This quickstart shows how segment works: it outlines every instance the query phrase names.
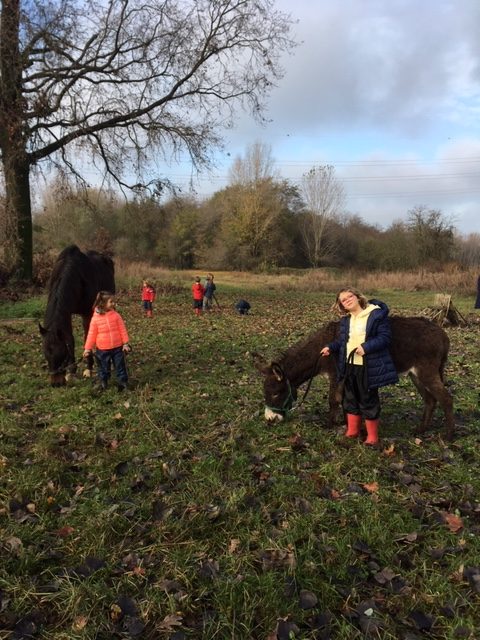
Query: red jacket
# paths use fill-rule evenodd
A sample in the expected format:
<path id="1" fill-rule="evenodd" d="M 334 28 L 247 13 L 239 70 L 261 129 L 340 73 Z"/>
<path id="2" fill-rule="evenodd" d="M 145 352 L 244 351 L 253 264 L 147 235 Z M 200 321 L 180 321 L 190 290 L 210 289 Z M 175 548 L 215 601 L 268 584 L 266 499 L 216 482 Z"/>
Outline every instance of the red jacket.
<path id="1" fill-rule="evenodd" d="M 193 283 L 191 288 L 192 288 L 193 299 L 196 300 L 203 300 L 204 293 L 205 289 L 201 283 L 194 282 L 196 283 Z"/>
<path id="2" fill-rule="evenodd" d="M 113 349 L 128 343 L 129 339 L 127 331 L 124 322 L 119 313 L 114 310 L 107 311 L 101 315 L 96 308 L 91 320 L 88 333 L 85 344 L 84 350 L 92 350 L 95 346 L 99 349 L 104 350 Z"/>
<path id="3" fill-rule="evenodd" d="M 142 301 L 146 301 L 153 302 L 155 299 L 155 289 L 151 286 L 144 286 L 142 289 Z"/>

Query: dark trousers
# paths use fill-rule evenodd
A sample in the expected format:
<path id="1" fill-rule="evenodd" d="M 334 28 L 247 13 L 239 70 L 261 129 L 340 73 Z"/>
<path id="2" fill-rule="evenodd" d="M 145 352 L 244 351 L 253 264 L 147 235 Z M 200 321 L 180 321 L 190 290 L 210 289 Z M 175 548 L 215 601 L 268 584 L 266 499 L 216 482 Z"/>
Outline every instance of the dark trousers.
<path id="1" fill-rule="evenodd" d="M 369 420 L 376 420 L 380 414 L 380 403 L 378 389 L 369 389 L 366 374 L 365 366 L 353 365 L 349 367 L 345 382 L 343 400 L 342 404 L 343 408 L 346 413 L 360 415 Z"/>
<path id="2" fill-rule="evenodd" d="M 106 384 L 110 377 L 112 362 L 115 370 L 118 383 L 122 384 L 126 384 L 128 380 L 125 357 L 122 347 L 121 346 L 113 349 L 105 350 L 96 349 L 95 356 L 98 369 L 98 376 L 101 382 Z"/>

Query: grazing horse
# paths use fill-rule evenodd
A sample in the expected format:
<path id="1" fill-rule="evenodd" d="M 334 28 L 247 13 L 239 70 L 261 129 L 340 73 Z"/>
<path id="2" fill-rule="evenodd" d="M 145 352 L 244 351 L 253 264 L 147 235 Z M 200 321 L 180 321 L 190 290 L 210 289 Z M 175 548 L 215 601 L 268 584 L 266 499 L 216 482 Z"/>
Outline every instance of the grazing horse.
<path id="1" fill-rule="evenodd" d="M 423 418 L 415 433 L 422 433 L 430 426 L 437 401 L 442 408 L 445 417 L 446 439 L 452 439 L 454 430 L 453 401 L 443 382 L 443 375 L 449 349 L 449 338 L 443 329 L 426 318 L 390 316 L 392 335 L 391 354 L 398 373 L 409 375 L 424 401 Z M 326 376 L 329 380 L 329 401 L 328 426 L 332 426 L 335 422 L 341 398 L 337 377 L 335 356 L 321 357 L 320 350 L 338 336 L 339 322 L 330 322 L 321 328 L 304 341 L 293 346 L 286 350 L 279 359 L 268 364 L 259 356 L 255 354 L 255 365 L 264 377 L 265 417 L 267 421 L 281 421 L 292 407 L 297 397 L 297 389 L 301 384 L 319 374 Z"/>
<path id="2" fill-rule="evenodd" d="M 101 290 L 115 292 L 114 263 L 110 258 L 95 251 L 82 252 L 75 244 L 67 247 L 59 254 L 50 276 L 47 306 L 44 319 L 44 326 L 38 325 L 43 339 L 43 350 L 47 363 L 52 386 L 63 386 L 66 382 L 66 374 L 75 373 L 76 369 L 74 337 L 72 327 L 72 314 L 81 315 L 85 337 L 88 331 L 94 303 L 97 293 Z M 87 375 L 91 375 L 94 357 L 90 356 L 87 362 Z"/>

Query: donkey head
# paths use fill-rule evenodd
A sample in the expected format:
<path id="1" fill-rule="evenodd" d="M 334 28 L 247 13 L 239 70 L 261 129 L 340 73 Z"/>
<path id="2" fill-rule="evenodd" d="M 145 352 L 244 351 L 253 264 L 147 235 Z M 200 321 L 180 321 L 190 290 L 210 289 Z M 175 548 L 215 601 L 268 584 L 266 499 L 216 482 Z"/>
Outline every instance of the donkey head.
<path id="1" fill-rule="evenodd" d="M 265 410 L 264 417 L 269 422 L 280 422 L 285 418 L 288 411 L 292 408 L 293 404 L 297 397 L 296 389 L 292 386 L 285 374 L 280 364 L 275 362 L 268 364 L 258 354 L 254 354 L 254 363 L 256 368 L 264 377 L 264 388 Z"/>
<path id="2" fill-rule="evenodd" d="M 67 368 L 74 363 L 74 359 L 72 355 L 72 348 L 67 338 L 61 330 L 50 330 L 43 327 L 39 323 L 39 328 L 43 343 L 43 352 L 47 362 L 51 385 L 55 387 L 66 385 L 66 376 Z"/>

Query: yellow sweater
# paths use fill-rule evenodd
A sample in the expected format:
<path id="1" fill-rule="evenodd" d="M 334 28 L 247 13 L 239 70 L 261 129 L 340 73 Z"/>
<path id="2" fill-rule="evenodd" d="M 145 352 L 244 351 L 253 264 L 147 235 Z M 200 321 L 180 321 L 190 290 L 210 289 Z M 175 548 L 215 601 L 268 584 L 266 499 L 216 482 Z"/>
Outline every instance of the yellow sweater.
<path id="1" fill-rule="evenodd" d="M 349 334 L 346 351 L 346 358 L 355 349 L 365 342 L 366 334 L 366 328 L 368 317 L 373 310 L 381 308 L 378 305 L 368 304 L 366 308 L 356 315 L 350 315 Z M 354 356 L 353 364 L 359 365 L 363 365 L 363 357 L 356 354 Z"/>

